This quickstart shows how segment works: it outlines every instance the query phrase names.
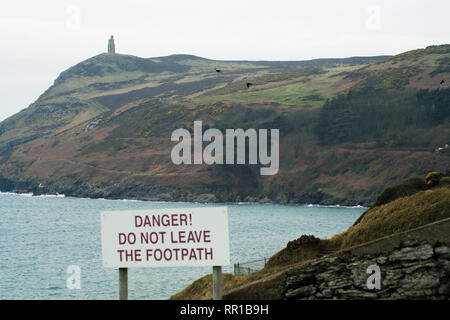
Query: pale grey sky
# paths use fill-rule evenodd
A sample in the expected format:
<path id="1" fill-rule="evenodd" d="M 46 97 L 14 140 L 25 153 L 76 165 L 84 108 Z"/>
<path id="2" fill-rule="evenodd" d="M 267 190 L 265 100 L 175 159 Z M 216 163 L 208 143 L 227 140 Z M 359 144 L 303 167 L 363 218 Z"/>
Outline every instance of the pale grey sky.
<path id="1" fill-rule="evenodd" d="M 161 56 L 178 53 L 192 54 L 213 59 L 242 60 L 301 60 L 325 57 L 369 56 L 400 53 L 408 50 L 450 42 L 450 1 L 444 0 L 411 1 L 381 0 L 376 1 L 356 0 L 329 1 L 249 0 L 129 0 L 125 1 L 105 0 L 39 0 L 2 0 L 0 14 L 0 121 L 26 107 L 51 85 L 60 72 L 81 61 L 106 51 L 108 37 L 114 33 L 117 52 L 145 57 Z"/>

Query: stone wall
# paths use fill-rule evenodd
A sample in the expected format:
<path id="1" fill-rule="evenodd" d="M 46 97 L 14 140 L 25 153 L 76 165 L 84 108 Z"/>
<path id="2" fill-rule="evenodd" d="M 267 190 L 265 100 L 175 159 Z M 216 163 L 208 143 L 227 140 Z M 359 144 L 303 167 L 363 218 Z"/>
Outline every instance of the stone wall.
<path id="1" fill-rule="evenodd" d="M 244 299 L 450 299 L 450 217 L 409 231 L 385 237 L 329 255 L 289 269 L 230 291 L 224 294 L 225 300 Z M 366 285 L 369 278 L 376 275 L 372 272 L 367 273 L 370 266 L 378 266 L 380 273 L 380 287 L 371 289 Z"/>
<path id="2" fill-rule="evenodd" d="M 285 274 L 283 299 L 450 299 L 450 247 L 449 243 L 450 229 L 450 219 L 446 220 L 416 229 L 410 232 L 383 238 L 370 243 L 318 259 L 290 270 Z M 374 279 L 375 275 L 373 267 L 379 271 L 380 286 L 374 286 Z"/>

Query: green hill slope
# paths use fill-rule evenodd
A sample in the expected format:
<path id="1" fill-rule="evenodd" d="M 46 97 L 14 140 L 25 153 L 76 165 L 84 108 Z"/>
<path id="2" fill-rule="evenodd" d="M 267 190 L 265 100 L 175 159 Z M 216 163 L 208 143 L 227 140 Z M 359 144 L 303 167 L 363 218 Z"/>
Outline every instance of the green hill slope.
<path id="1" fill-rule="evenodd" d="M 130 55 L 116 54 L 100 54 L 77 64 L 60 74 L 52 86 L 41 95 L 30 107 L 7 119 L 0 124 L 0 149 L 20 144 L 54 132 L 93 118 L 109 110 L 140 99 L 171 98 L 180 99 L 193 94 L 201 94 L 208 90 L 221 87 L 229 81 L 233 81 L 245 74 L 269 74 L 275 72 L 282 73 L 288 70 L 328 67 L 334 67 L 340 65 L 356 65 L 376 61 L 384 57 L 373 57 L 354 59 L 333 59 L 321 61 L 277 62 L 225 61 L 216 61 L 190 55 L 176 55 L 146 59 Z M 219 78 L 214 69 L 217 67 L 223 69 Z"/>
<path id="2" fill-rule="evenodd" d="M 0 185 L 1 190 L 26 190 L 38 193 L 63 193 L 76 196 L 157 200 L 263 201 L 357 205 L 373 203 L 384 187 L 406 178 L 424 174 L 433 169 L 445 171 L 450 160 L 445 145 L 450 143 L 450 129 L 448 119 L 449 80 L 441 84 L 437 80 L 450 78 L 444 62 L 450 57 L 449 44 L 414 51 L 393 57 L 358 57 L 343 59 L 319 59 L 307 61 L 216 61 L 189 55 L 177 55 L 147 59 L 126 55 L 101 54 L 80 63 L 62 73 L 51 87 L 28 108 L 0 123 L 0 176 L 10 182 Z M 170 140 L 172 130 L 183 127 L 192 130 L 194 120 L 202 120 L 204 128 L 280 128 L 280 170 L 276 176 L 259 176 L 259 165 L 232 166 L 228 165 L 175 166 L 169 159 L 173 144 Z M 246 82 L 254 84 L 247 89 Z"/>

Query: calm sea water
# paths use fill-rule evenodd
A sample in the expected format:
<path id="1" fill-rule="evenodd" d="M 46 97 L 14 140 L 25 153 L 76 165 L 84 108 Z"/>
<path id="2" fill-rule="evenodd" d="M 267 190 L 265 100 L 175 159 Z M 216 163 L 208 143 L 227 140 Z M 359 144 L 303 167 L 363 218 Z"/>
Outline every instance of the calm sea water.
<path id="1" fill-rule="evenodd" d="M 212 204 L 158 202 L 122 200 L 84 199 L 67 197 L 37 196 L 0 193 L 0 299 L 118 299 L 118 269 L 103 268 L 101 258 L 100 211 L 212 206 Z M 233 264 L 270 256 L 286 246 L 287 242 L 297 238 L 303 234 L 313 234 L 318 237 L 328 238 L 347 229 L 367 208 L 358 208 L 257 204 L 228 204 L 229 220 L 231 265 L 223 268 L 223 272 L 233 272 Z M 211 268 L 205 267 L 175 268 L 138 268 L 129 270 L 129 299 L 166 299 L 186 286 L 196 279 L 211 272 Z M 66 281 L 69 276 L 66 269 L 71 265 L 79 266 L 81 270 L 81 289 L 67 289 Z"/>

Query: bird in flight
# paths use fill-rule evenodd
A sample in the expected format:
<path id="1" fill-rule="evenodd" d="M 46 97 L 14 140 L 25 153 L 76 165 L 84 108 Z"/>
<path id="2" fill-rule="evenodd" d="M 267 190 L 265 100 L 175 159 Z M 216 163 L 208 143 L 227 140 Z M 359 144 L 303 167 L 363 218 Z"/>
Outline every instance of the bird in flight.
<path id="1" fill-rule="evenodd" d="M 254 84 L 247 82 L 246 84 L 247 88 L 248 88 Z"/>
<path id="2" fill-rule="evenodd" d="M 441 85 L 444 84 L 445 81 L 443 80 L 442 79 L 440 83 Z"/>
<path id="3" fill-rule="evenodd" d="M 221 72 L 221 70 L 216 68 L 215 69 L 216 72 Z"/>

